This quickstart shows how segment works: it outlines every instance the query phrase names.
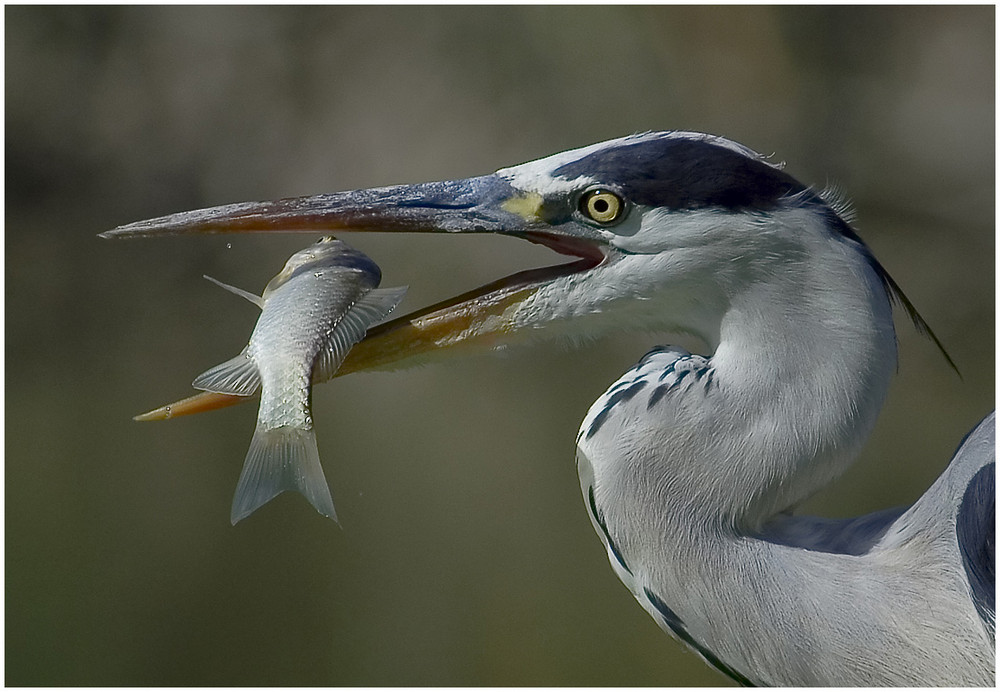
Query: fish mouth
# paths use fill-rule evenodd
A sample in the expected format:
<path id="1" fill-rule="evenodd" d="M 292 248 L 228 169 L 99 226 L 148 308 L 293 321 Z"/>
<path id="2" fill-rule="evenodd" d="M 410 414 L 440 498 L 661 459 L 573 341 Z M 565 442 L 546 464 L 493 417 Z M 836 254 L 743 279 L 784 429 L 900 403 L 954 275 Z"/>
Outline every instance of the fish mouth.
<path id="1" fill-rule="evenodd" d="M 527 325 L 522 318 L 514 319 L 520 306 L 545 286 L 574 275 L 584 274 L 612 260 L 614 254 L 599 236 L 546 208 L 540 196 L 519 192 L 497 175 L 465 180 L 385 188 L 258 203 L 246 203 L 189 212 L 129 224 L 100 235 L 106 238 L 120 238 L 210 233 L 306 231 L 496 233 L 520 238 L 575 259 L 564 263 L 521 271 L 370 328 L 365 338 L 351 349 L 335 376 L 361 371 L 396 369 L 462 350 L 490 350 L 515 341 L 517 331 Z M 246 402 L 249 397 L 203 392 L 135 417 L 137 421 L 161 420 Z"/>

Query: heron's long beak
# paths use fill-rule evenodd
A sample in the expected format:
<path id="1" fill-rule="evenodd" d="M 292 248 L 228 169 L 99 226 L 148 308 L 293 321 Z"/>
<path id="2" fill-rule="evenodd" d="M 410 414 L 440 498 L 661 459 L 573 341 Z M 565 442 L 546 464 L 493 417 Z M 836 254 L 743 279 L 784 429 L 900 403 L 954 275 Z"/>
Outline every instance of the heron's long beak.
<path id="1" fill-rule="evenodd" d="M 510 213 L 503 208 L 519 195 L 507 182 L 498 176 L 492 175 L 462 180 L 394 186 L 283 199 L 274 201 L 241 203 L 179 213 L 124 225 L 99 235 L 105 238 L 121 238 L 214 233 L 333 231 L 474 232 L 502 232 L 510 227 Z"/>
<path id="2" fill-rule="evenodd" d="M 579 259 L 565 264 L 517 273 L 465 294 L 393 320 L 369 330 L 368 336 L 351 350 L 337 374 L 391 368 L 438 351 L 460 347 L 488 348 L 501 343 L 511 334 L 516 307 L 546 283 L 557 278 L 593 268 L 605 259 L 603 247 L 590 239 L 564 233 L 552 220 L 540 194 L 519 192 L 500 176 L 490 175 L 465 180 L 397 186 L 254 203 L 243 203 L 186 212 L 128 224 L 100 235 L 108 239 L 186 234 L 246 232 L 358 231 L 363 232 L 489 232 L 518 236 Z M 136 417 L 140 420 L 157 420 L 244 402 L 246 397 L 204 393 Z"/>

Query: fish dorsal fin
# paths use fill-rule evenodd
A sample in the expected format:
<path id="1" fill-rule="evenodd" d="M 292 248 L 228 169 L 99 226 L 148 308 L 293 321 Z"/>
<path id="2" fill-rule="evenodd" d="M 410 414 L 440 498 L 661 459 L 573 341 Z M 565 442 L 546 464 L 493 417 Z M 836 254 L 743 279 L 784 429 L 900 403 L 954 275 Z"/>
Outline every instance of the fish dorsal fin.
<path id="1" fill-rule="evenodd" d="M 402 299 L 408 287 L 395 287 L 397 288 L 373 289 L 358 300 L 342 318 L 335 328 L 331 336 L 318 355 L 314 368 L 313 377 L 314 381 L 324 381 L 333 377 L 351 348 L 364 338 L 368 328 L 386 317 Z"/>
<path id="2" fill-rule="evenodd" d="M 203 275 L 204 278 L 214 283 L 224 289 L 244 298 L 262 309 L 264 304 L 263 298 L 255 295 L 244 290 L 222 282 L 207 275 Z"/>
<path id="3" fill-rule="evenodd" d="M 239 355 L 208 370 L 195 378 L 192 384 L 194 388 L 212 392 L 242 396 L 252 396 L 260 385 L 260 375 L 255 363 L 249 356 L 245 348 Z"/>

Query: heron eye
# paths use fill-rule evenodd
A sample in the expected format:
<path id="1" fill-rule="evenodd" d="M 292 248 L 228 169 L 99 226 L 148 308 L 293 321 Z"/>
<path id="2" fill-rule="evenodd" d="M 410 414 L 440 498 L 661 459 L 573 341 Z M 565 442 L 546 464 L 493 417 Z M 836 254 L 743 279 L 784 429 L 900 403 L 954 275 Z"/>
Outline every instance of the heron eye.
<path id="1" fill-rule="evenodd" d="M 617 195 L 606 190 L 597 189 L 589 191 L 581 197 L 580 210 L 585 216 L 600 224 L 611 224 L 621 219 L 625 209 L 624 201 Z"/>

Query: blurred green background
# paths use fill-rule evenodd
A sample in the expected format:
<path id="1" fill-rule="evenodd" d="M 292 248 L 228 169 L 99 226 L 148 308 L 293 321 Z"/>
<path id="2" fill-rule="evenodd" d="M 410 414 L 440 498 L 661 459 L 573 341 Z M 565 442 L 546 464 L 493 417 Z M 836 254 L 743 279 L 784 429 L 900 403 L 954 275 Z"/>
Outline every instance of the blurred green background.
<path id="1" fill-rule="evenodd" d="M 856 205 L 859 231 L 947 345 L 964 376 L 956 377 L 930 343 L 899 318 L 900 367 L 885 413 L 860 463 L 807 509 L 835 517 L 914 501 L 939 473 L 964 433 L 994 405 L 994 8 L 499 7 L 167 8 L 6 7 L 6 684 L 25 685 L 718 685 L 728 682 L 657 629 L 613 574 L 580 499 L 574 461 L 574 435 L 590 403 L 646 350 L 670 337 L 616 337 L 573 351 L 546 345 L 395 373 L 356 375 L 319 388 L 314 399 L 320 449 L 344 528 L 320 517 L 299 496 L 283 495 L 234 529 L 228 522 L 230 501 L 254 423 L 253 405 L 155 425 L 133 423 L 130 416 L 188 394 L 193 376 L 240 351 L 255 321 L 255 308 L 202 280 L 203 273 L 256 292 L 310 236 L 100 241 L 94 234 L 129 221 L 210 205 L 379 185 L 470 176 L 588 143 L 647 129 L 695 129 L 724 135 L 788 162 L 789 172 L 814 186 L 837 185 Z M 506 238 L 345 236 L 382 265 L 385 285 L 411 285 L 403 309 L 413 309 L 522 268 L 553 262 L 550 251 Z"/>

